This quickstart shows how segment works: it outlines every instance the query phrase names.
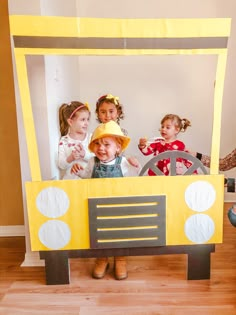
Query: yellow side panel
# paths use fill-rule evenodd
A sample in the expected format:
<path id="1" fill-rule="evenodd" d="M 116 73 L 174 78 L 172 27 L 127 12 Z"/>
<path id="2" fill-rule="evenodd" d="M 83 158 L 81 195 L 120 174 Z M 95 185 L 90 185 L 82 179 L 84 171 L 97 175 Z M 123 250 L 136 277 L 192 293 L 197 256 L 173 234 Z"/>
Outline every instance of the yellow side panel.
<path id="1" fill-rule="evenodd" d="M 224 175 L 192 175 L 190 176 L 164 176 L 96 179 L 55 181 L 37 182 L 30 182 L 26 183 L 27 202 L 31 242 L 32 250 L 47 250 L 52 249 L 41 242 L 39 236 L 39 230 L 45 224 L 51 223 L 55 220 L 60 223 L 66 224 L 70 236 L 65 245 L 56 249 L 90 249 L 88 207 L 88 198 L 101 197 L 150 196 L 157 195 L 162 195 L 166 197 L 166 245 L 184 245 L 204 243 L 221 243 L 223 235 L 223 205 L 224 187 L 223 183 L 224 179 Z M 186 222 L 197 216 L 205 218 L 211 222 L 212 234 L 210 238 L 205 242 L 193 241 L 186 236 Z M 62 191 L 68 201 L 66 209 L 58 211 L 58 216 L 51 213 L 51 208 L 63 209 L 60 197 Z M 41 192 L 47 192 L 46 207 L 42 210 L 39 201 Z M 204 220 L 200 227 L 199 233 L 200 239 L 204 239 L 204 233 L 208 231 L 202 228 L 205 224 Z M 210 188 L 209 195 L 204 187 Z M 55 199 L 51 198 L 49 194 L 54 194 Z M 205 228 L 209 229 L 207 223 Z M 196 192 L 192 188 L 196 187 Z M 204 188 L 199 190 L 197 187 Z"/>

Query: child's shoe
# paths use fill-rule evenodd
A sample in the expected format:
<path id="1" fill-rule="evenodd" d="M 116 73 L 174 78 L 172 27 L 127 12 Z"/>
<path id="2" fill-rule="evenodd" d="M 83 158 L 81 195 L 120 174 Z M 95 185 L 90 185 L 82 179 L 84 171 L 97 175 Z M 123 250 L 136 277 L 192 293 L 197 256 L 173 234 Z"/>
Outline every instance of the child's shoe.
<path id="1" fill-rule="evenodd" d="M 231 207 L 228 212 L 228 217 L 231 224 L 235 227 L 236 227 L 236 205 L 235 205 Z"/>
<path id="2" fill-rule="evenodd" d="M 122 280 L 127 278 L 128 277 L 126 265 L 126 258 L 122 256 L 123 257 L 119 256 L 121 257 L 114 257 L 114 264 L 115 278 L 118 280 Z"/>
<path id="3" fill-rule="evenodd" d="M 96 260 L 94 269 L 92 274 L 93 278 L 99 279 L 103 278 L 106 272 L 109 267 L 108 259 L 107 257 L 103 257 L 101 258 L 97 258 Z"/>

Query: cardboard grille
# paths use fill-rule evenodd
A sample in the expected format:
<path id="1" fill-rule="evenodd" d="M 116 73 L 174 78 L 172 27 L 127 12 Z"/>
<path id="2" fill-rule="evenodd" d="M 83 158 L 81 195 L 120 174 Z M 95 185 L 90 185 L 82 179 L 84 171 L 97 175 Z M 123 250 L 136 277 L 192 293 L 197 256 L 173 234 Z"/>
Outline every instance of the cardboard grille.
<path id="1" fill-rule="evenodd" d="M 139 196 L 137 197 L 124 197 L 102 198 L 88 198 L 89 208 L 90 236 L 90 248 L 115 248 L 138 247 L 162 246 L 166 245 L 166 196 Z"/>

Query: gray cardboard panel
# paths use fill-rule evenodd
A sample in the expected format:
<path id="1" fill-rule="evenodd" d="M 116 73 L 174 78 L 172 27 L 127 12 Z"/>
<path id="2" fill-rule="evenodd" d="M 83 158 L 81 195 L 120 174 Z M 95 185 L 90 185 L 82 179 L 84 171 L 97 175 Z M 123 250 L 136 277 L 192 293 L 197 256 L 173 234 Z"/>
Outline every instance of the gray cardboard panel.
<path id="1" fill-rule="evenodd" d="M 89 206 L 90 238 L 90 247 L 93 248 L 111 248 L 109 247 L 121 248 L 125 246 L 132 247 L 165 245 L 166 241 L 166 203 L 165 196 L 137 196 L 133 197 L 119 197 L 97 198 L 89 198 L 88 202 Z M 137 209 L 136 205 L 142 203 L 141 213 Z M 145 240 L 145 238 L 149 238 L 151 237 L 156 237 L 156 240 Z M 132 212 L 132 207 L 136 211 L 135 216 Z M 131 229 L 134 227 L 142 227 L 142 229 Z M 150 207 L 149 203 L 156 203 Z M 114 228 L 118 228 L 122 228 L 119 230 L 114 230 Z M 100 231 L 101 228 L 107 230 Z M 114 209 L 111 205 L 115 205 Z M 122 239 L 126 239 L 123 242 Z M 101 242 L 105 240 L 107 242 Z M 151 215 L 156 214 L 156 216 Z"/>

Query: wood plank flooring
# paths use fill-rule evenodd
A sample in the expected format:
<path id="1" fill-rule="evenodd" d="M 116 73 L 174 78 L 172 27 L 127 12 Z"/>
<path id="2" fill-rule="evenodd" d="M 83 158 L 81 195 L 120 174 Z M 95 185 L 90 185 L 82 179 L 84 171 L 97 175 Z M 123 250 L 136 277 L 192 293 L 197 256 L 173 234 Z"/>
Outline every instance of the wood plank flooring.
<path id="1" fill-rule="evenodd" d="M 155 315 L 180 315 L 184 314 L 197 315 L 236 315 L 236 229 L 228 222 L 227 211 L 231 204 L 227 203 L 225 207 L 224 220 L 224 240 L 223 244 L 216 245 L 216 252 L 211 254 L 211 280 L 186 280 L 186 271 L 187 255 L 181 255 L 128 257 L 128 269 L 129 275 L 128 279 L 121 281 L 114 280 L 112 269 L 113 263 L 111 258 L 111 264 L 108 274 L 101 280 L 90 278 L 94 259 L 70 259 L 71 281 L 70 285 L 46 285 L 44 267 L 19 267 L 24 258 L 25 245 L 23 237 L 0 238 L 0 315 L 34 315 L 38 314 L 73 315 Z"/>

